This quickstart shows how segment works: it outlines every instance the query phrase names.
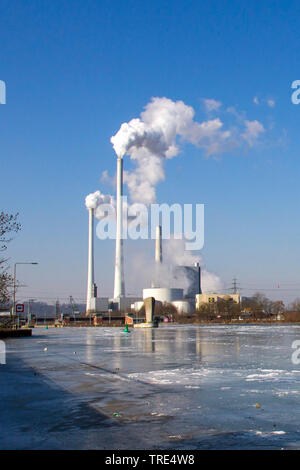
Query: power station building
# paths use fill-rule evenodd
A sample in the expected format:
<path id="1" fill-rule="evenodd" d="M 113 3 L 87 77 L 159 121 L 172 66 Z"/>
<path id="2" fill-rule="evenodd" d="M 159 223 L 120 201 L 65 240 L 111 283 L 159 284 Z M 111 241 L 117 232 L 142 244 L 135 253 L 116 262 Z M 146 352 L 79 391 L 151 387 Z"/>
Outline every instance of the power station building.
<path id="1" fill-rule="evenodd" d="M 88 315 L 96 313 L 101 314 L 111 311 L 125 311 L 131 309 L 139 311 L 143 305 L 146 298 L 153 297 L 157 303 L 164 304 L 171 304 L 177 309 L 178 313 L 187 314 L 192 312 L 203 304 L 214 303 L 221 299 L 226 300 L 230 299 L 238 303 L 241 301 L 239 293 L 230 295 L 210 294 L 203 294 L 201 286 L 201 269 L 198 262 L 193 266 L 178 266 L 174 267 L 171 276 L 174 282 L 174 287 L 169 287 L 163 278 L 161 269 L 163 261 L 162 242 L 162 228 L 159 224 L 156 228 L 155 253 L 155 267 L 154 278 L 151 283 L 151 287 L 143 288 L 142 297 L 126 297 L 125 292 L 124 266 L 123 243 L 123 197 L 123 158 L 119 157 L 117 159 L 116 222 L 116 237 L 115 260 L 114 283 L 114 297 L 110 299 L 106 297 L 98 297 L 97 288 L 94 277 L 94 208 L 89 208 L 88 264 L 87 289 L 86 314 Z M 183 282 L 183 278 L 188 287 L 185 293 L 182 287 Z"/>
<path id="2" fill-rule="evenodd" d="M 214 293 L 206 294 L 197 294 L 196 297 L 196 309 L 198 309 L 204 304 L 214 304 L 221 300 L 226 301 L 233 301 L 239 304 L 241 301 L 241 297 L 239 292 L 238 292 L 234 294 L 218 294 Z"/>
<path id="3" fill-rule="evenodd" d="M 187 294 L 184 296 L 184 288 L 170 287 L 163 286 L 164 282 L 161 278 L 160 273 L 160 269 L 163 262 L 162 243 L 162 227 L 157 225 L 156 230 L 155 257 L 155 279 L 152 283 L 151 287 L 143 289 L 143 299 L 150 297 L 154 297 L 156 301 L 163 304 L 168 303 L 173 305 L 177 309 L 178 313 L 185 314 L 190 313 L 195 310 L 195 294 L 201 293 L 201 270 L 199 265 L 197 262 L 195 267 L 181 266 L 176 266 L 173 270 L 172 274 L 174 281 L 178 283 L 184 277 L 189 280 L 189 288 Z"/>

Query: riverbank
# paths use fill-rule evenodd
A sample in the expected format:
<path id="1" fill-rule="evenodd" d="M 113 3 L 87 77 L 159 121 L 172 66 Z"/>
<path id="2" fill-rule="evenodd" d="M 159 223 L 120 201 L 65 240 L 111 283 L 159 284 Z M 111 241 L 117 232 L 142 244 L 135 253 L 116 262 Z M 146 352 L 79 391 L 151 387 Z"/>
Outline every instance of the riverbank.
<path id="1" fill-rule="evenodd" d="M 0 329 L 0 339 L 5 338 L 15 338 L 28 337 L 32 336 L 32 330 L 28 328 L 20 329 L 16 329 L 2 328 L 4 329 Z"/>

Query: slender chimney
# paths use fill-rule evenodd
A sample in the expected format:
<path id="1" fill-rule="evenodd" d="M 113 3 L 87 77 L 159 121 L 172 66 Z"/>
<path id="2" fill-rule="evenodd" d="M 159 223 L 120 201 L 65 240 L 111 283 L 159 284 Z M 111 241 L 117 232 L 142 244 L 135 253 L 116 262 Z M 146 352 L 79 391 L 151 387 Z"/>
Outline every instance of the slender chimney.
<path id="1" fill-rule="evenodd" d="M 201 281 L 201 267 L 199 263 L 197 263 L 199 262 L 195 263 L 195 267 L 197 270 L 198 277 L 197 282 L 198 280 L 197 285 L 197 292 L 198 290 L 197 294 L 202 294 Z"/>
<path id="2" fill-rule="evenodd" d="M 155 254 L 155 262 L 161 264 L 162 262 L 162 229 L 161 225 L 158 225 L 156 228 L 156 235 Z"/>
<path id="3" fill-rule="evenodd" d="M 160 285 L 160 281 L 161 273 L 160 266 L 162 263 L 162 228 L 159 224 L 156 228 L 155 249 L 155 277 L 153 281 L 151 283 L 151 287 L 159 287 Z"/>
<path id="4" fill-rule="evenodd" d="M 87 292 L 87 297 L 86 310 L 87 312 L 91 311 L 91 298 L 93 297 L 94 283 L 94 209 L 90 208 L 89 211 L 89 228 L 88 251 L 88 269 Z"/>
<path id="5" fill-rule="evenodd" d="M 117 159 L 117 210 L 116 233 L 116 249 L 115 268 L 114 291 L 114 298 L 116 299 L 125 296 L 125 291 L 123 259 L 123 237 L 122 239 L 123 231 L 123 206 L 122 202 L 123 190 L 123 159 L 119 157 Z"/>

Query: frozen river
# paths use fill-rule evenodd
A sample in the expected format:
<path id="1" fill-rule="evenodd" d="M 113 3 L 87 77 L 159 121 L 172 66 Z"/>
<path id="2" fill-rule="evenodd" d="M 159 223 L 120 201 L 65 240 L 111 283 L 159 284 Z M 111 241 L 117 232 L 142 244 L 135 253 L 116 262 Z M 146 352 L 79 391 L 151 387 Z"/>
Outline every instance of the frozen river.
<path id="1" fill-rule="evenodd" d="M 0 366 L 0 449 L 6 449 L 265 449 L 300 449 L 300 366 L 292 363 L 292 342 L 300 339 L 300 325 L 213 325 L 209 326 L 189 325 L 168 325 L 153 329 L 134 329 L 127 335 L 118 328 L 35 328 L 32 338 L 12 339 L 6 341 L 6 364 Z"/>

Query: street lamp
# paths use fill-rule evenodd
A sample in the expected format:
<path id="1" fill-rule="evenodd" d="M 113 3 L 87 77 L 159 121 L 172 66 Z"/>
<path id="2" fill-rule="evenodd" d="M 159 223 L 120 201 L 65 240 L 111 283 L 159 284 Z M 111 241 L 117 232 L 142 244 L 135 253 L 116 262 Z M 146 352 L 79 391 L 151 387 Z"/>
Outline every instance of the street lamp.
<path id="1" fill-rule="evenodd" d="M 21 265 L 20 264 L 24 265 L 25 264 L 36 265 L 39 263 L 35 262 L 16 262 L 14 265 L 14 276 L 13 293 L 13 318 L 15 315 L 16 297 L 16 269 L 17 265 Z"/>

